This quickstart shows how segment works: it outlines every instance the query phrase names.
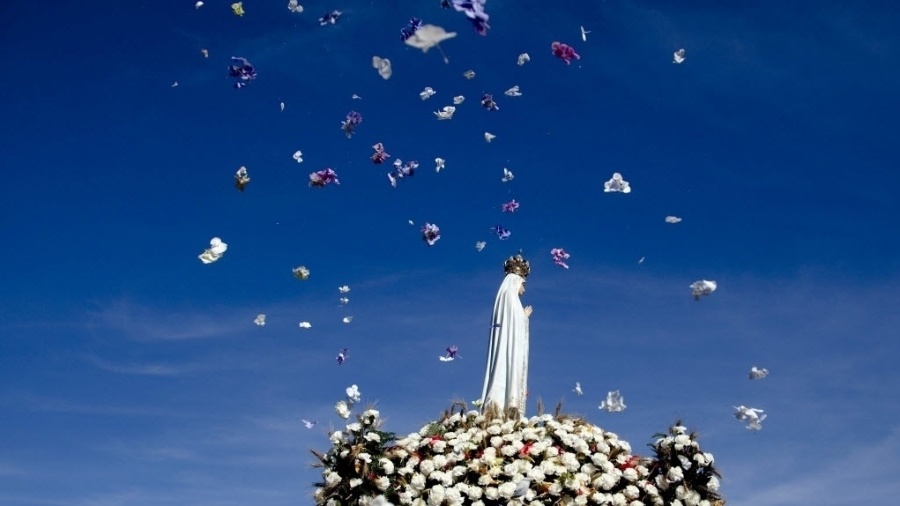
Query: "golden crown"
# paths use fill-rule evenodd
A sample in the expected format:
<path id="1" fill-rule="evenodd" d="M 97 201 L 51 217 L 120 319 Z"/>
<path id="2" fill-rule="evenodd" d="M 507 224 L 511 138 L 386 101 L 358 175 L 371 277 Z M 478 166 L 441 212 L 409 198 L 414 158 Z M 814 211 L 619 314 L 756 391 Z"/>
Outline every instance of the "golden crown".
<path id="1" fill-rule="evenodd" d="M 507 274 L 511 273 L 519 275 L 526 279 L 530 272 L 530 265 L 528 261 L 523 258 L 521 254 L 516 255 L 511 257 L 504 262 L 504 270 Z"/>

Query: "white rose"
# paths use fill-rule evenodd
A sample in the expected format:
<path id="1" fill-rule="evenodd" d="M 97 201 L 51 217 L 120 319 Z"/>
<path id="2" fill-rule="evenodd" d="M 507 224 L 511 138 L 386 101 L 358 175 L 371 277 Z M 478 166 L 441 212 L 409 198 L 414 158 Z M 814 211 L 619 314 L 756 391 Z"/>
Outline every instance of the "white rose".
<path id="1" fill-rule="evenodd" d="M 563 489 L 561 484 L 557 482 L 555 482 L 550 485 L 548 492 L 552 495 L 557 496 L 561 494 Z"/>
<path id="2" fill-rule="evenodd" d="M 627 500 L 624 495 L 620 494 L 621 493 L 617 493 L 612 496 L 612 504 L 615 506 L 626 506 L 628 501 Z"/>
<path id="3" fill-rule="evenodd" d="M 683 479 L 683 470 L 679 467 L 672 467 L 667 473 L 666 477 L 668 481 L 674 483 L 679 481 Z"/>
<path id="4" fill-rule="evenodd" d="M 335 472 L 329 472 L 325 477 L 325 481 L 328 486 L 332 486 L 340 482 L 341 478 L 339 474 Z"/>
<path id="5" fill-rule="evenodd" d="M 716 476 L 711 476 L 707 484 L 707 489 L 711 491 L 711 492 L 715 492 L 719 490 L 720 484 L 719 480 Z"/>
<path id="6" fill-rule="evenodd" d="M 463 499 L 461 494 L 459 490 L 455 488 L 450 488 L 445 490 L 445 500 L 449 506 L 459 506 L 463 504 Z"/>
<path id="7" fill-rule="evenodd" d="M 634 468 L 628 468 L 623 471 L 622 475 L 624 479 L 628 481 L 633 482 L 638 480 L 638 473 Z"/>
<path id="8" fill-rule="evenodd" d="M 351 432 L 360 432 L 362 429 L 361 423 L 355 422 L 347 425 L 347 429 Z"/>
<path id="9" fill-rule="evenodd" d="M 436 453 L 443 453 L 446 449 L 447 444 L 446 441 L 442 440 L 436 440 L 432 445 L 432 450 Z"/>
<path id="10" fill-rule="evenodd" d="M 361 453 L 357 455 L 357 459 L 360 460 L 364 461 L 367 463 L 371 463 L 372 459 L 371 455 L 367 454 L 369 453 L 362 452 Z"/>
<path id="11" fill-rule="evenodd" d="M 640 494 L 640 490 L 635 485 L 629 485 L 625 487 L 623 493 L 627 499 L 636 499 Z"/>
<path id="12" fill-rule="evenodd" d="M 466 490 L 466 495 L 471 499 L 476 501 L 483 496 L 483 491 L 481 487 L 475 486 L 468 486 Z"/>
<path id="13" fill-rule="evenodd" d="M 527 473 L 527 477 L 531 479 L 536 482 L 541 482 L 545 480 L 545 475 L 543 471 L 542 471 L 540 467 L 534 467 Z"/>
<path id="14" fill-rule="evenodd" d="M 404 491 L 398 494 L 399 498 L 401 504 L 407 505 L 411 504 L 413 499 L 413 495 L 408 491 Z"/>
<path id="15" fill-rule="evenodd" d="M 349 484 L 350 488 L 354 488 L 362 484 L 363 480 L 358 478 L 354 478 L 349 480 Z"/>
<path id="16" fill-rule="evenodd" d="M 444 500 L 445 492 L 443 485 L 435 485 L 429 490 L 427 502 L 429 506 L 437 506 L 441 504 Z"/>
<path id="17" fill-rule="evenodd" d="M 586 505 L 588 500 L 588 496 L 584 494 L 583 494 L 576 496 L 574 503 L 578 506 L 582 506 Z"/>
<path id="18" fill-rule="evenodd" d="M 497 490 L 499 495 L 504 498 L 508 499 L 512 497 L 516 489 L 517 483 L 507 482 L 499 486 Z"/>
<path id="19" fill-rule="evenodd" d="M 394 463 L 389 460 L 385 458 L 380 458 L 379 463 L 381 466 L 382 470 L 385 475 L 390 475 L 394 473 Z"/>
<path id="20" fill-rule="evenodd" d="M 384 491 L 390 487 L 391 483 L 389 479 L 385 476 L 381 476 L 375 480 L 376 487 L 380 490 Z"/>
<path id="21" fill-rule="evenodd" d="M 335 431 L 329 436 L 329 441 L 330 439 L 331 443 L 336 445 L 342 442 L 343 440 L 343 435 L 342 431 Z"/>
<path id="22" fill-rule="evenodd" d="M 338 416 L 343 419 L 348 419 L 350 415 L 350 411 L 348 406 L 345 401 L 340 401 L 335 404 L 335 411 Z"/>
<path id="23" fill-rule="evenodd" d="M 425 486 L 426 480 L 425 476 L 420 473 L 414 473 L 410 481 L 410 485 L 413 489 L 420 490 L 418 491 L 424 490 Z"/>
<path id="24" fill-rule="evenodd" d="M 609 490 L 613 488 L 618 482 L 618 477 L 611 473 L 603 473 L 599 478 L 599 485 L 595 486 L 604 490 Z"/>
<path id="25" fill-rule="evenodd" d="M 375 432 L 369 432 L 365 435 L 364 439 L 371 442 L 380 442 L 381 438 L 379 434 Z"/>
<path id="26" fill-rule="evenodd" d="M 493 478 L 488 474 L 483 474 L 479 477 L 478 481 L 478 485 L 484 486 L 489 485 L 493 483 Z"/>
<path id="27" fill-rule="evenodd" d="M 484 498 L 491 500 L 497 500 L 499 497 L 499 492 L 497 487 L 488 487 L 484 489 Z"/>

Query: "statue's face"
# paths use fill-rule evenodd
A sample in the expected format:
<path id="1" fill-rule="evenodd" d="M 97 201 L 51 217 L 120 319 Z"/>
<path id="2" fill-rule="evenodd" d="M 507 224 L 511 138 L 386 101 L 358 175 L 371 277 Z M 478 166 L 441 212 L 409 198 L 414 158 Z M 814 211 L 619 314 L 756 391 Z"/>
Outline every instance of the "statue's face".
<path id="1" fill-rule="evenodd" d="M 526 290 L 525 285 L 525 281 L 523 281 L 518 290 L 518 294 L 521 295 L 523 295 L 524 294 Z"/>

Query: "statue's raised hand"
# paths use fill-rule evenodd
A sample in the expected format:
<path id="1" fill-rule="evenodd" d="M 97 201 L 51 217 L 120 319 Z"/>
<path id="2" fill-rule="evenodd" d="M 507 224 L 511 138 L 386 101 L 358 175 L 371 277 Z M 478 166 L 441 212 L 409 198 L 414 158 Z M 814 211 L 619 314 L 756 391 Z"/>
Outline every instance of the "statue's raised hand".
<path id="1" fill-rule="evenodd" d="M 533 309 L 531 305 L 524 307 L 524 313 L 526 317 L 530 317 L 531 313 L 532 315 Z"/>

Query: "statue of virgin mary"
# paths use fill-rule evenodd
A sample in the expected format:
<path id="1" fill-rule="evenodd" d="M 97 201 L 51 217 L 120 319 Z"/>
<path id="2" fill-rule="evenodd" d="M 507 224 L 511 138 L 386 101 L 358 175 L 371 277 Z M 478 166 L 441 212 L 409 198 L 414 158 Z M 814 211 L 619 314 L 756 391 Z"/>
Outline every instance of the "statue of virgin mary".
<path id="1" fill-rule="evenodd" d="M 524 416 L 526 400 L 529 339 L 529 317 L 531 313 L 531 306 L 523 307 L 519 296 L 525 292 L 525 279 L 530 272 L 530 265 L 520 254 L 508 259 L 504 264 L 505 277 L 496 296 L 493 311 L 485 378 L 481 400 L 483 412 L 494 411 L 500 414 L 508 414 L 511 408 L 516 410 L 518 416 Z"/>

